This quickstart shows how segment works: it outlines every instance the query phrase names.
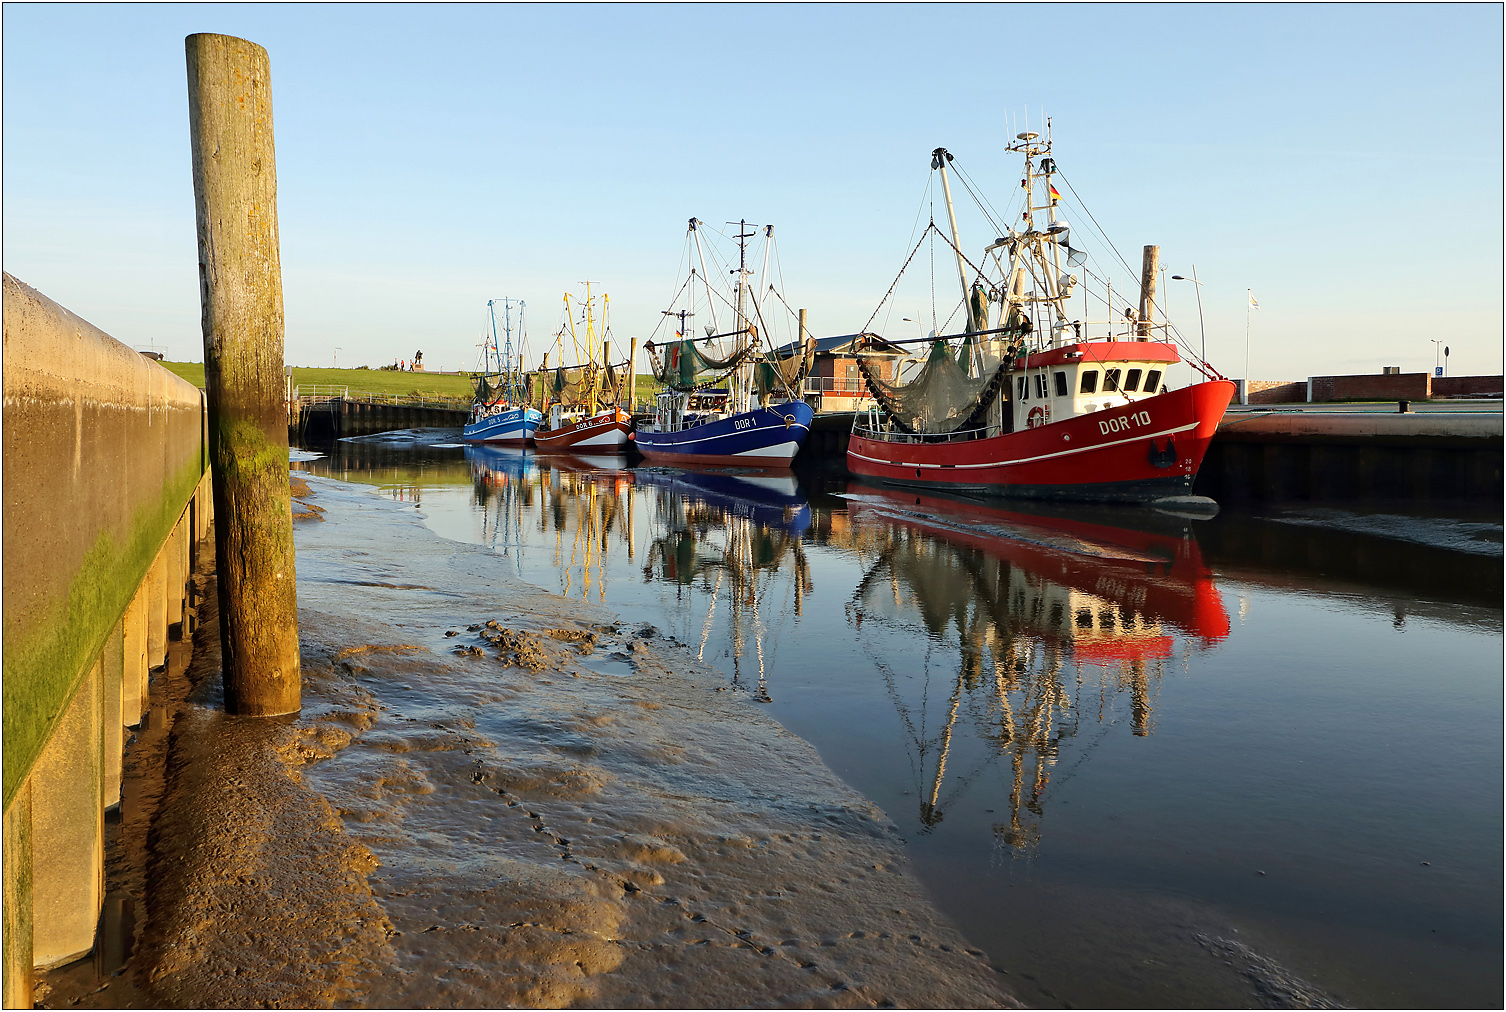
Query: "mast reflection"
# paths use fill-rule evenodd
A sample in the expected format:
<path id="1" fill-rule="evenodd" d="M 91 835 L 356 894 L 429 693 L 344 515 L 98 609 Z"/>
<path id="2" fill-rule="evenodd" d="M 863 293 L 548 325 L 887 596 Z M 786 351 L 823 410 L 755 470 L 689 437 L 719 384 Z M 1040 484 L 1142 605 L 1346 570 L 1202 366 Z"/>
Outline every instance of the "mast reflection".
<path id="1" fill-rule="evenodd" d="M 900 691 L 905 679 L 872 635 L 857 638 L 879 672 L 911 738 L 922 786 L 919 817 L 927 831 L 941 822 L 948 807 L 984 767 L 954 775 L 950 791 L 943 791 L 959 716 L 971 722 L 991 752 L 982 765 L 1007 756 L 1013 773 L 1008 822 L 995 825 L 996 840 L 1014 853 L 1032 853 L 1040 841 L 1043 800 L 1064 739 L 1076 737 L 1085 722 L 1101 725 L 1100 737 L 1117 722 L 1113 700 L 1127 693 L 1131 734 L 1144 737 L 1154 733 L 1154 698 L 1164 662 L 1173 656 L 1177 631 L 1189 647 L 1208 648 L 1229 635 L 1230 621 L 1186 523 L 1147 511 L 1005 510 L 968 501 L 857 487 L 846 497 L 854 523 L 851 537 L 871 561 L 847 606 L 849 622 L 860 634 L 867 623 L 926 636 L 923 686 L 928 686 L 932 656 L 939 650 L 957 649 L 957 668 L 940 733 L 928 733 L 925 691 L 917 708 Z M 934 754 L 934 773 L 924 772 Z"/>
<path id="2" fill-rule="evenodd" d="M 707 600 L 697 646 L 697 657 L 703 659 L 720 603 L 725 595 L 725 620 L 729 627 L 733 688 L 745 687 L 743 668 L 750 646 L 757 669 L 753 698 L 764 703 L 772 700 L 767 688 L 772 624 L 777 623 L 786 607 L 798 618 L 813 585 L 802 536 L 811 523 L 811 511 L 791 471 L 737 472 L 646 468 L 634 472 L 640 487 L 657 490 L 652 507 L 655 533 L 644 558 L 643 577 L 646 583 L 656 578 L 684 589 L 697 588 Z M 772 607 L 770 598 L 777 574 L 786 565 L 790 576 L 784 608 Z M 681 604 L 693 603 L 681 594 Z"/>

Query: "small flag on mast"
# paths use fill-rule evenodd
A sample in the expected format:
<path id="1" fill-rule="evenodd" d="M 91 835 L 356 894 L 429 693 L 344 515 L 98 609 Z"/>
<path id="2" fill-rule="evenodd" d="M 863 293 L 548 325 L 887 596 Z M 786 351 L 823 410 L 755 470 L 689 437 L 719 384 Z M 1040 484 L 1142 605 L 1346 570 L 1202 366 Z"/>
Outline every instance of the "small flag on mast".
<path id="1" fill-rule="evenodd" d="M 1053 204 L 1057 203 L 1060 199 L 1060 195 L 1054 185 L 1048 183 L 1048 187 L 1050 198 Z"/>
<path id="2" fill-rule="evenodd" d="M 1247 293 L 1249 301 L 1249 306 L 1254 309 L 1259 310 L 1260 306 L 1257 300 L 1248 289 Z"/>

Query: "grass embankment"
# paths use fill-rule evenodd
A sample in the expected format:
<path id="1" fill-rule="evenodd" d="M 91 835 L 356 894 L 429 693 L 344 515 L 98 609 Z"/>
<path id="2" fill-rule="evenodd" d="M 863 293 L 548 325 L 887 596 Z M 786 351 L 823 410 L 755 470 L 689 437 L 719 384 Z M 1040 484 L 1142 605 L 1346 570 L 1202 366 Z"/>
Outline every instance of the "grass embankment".
<path id="1" fill-rule="evenodd" d="M 328 385 L 349 387 L 351 392 L 396 395 L 425 394 L 439 397 L 470 398 L 473 392 L 469 374 L 447 375 L 432 373 L 383 370 L 316 368 L 293 367 L 293 385 Z M 196 362 L 161 362 L 166 369 L 201 388 L 204 388 L 204 365 Z"/>
<path id="2" fill-rule="evenodd" d="M 328 385 L 349 387 L 352 394 L 367 393 L 390 395 L 426 394 L 437 397 L 470 398 L 473 393 L 471 374 L 445 375 L 420 372 L 407 372 L 361 369 L 345 369 L 293 367 L 293 385 Z M 164 362 L 162 366 L 200 388 L 204 388 L 204 365 L 197 362 Z M 663 387 L 646 374 L 638 374 L 635 378 L 635 396 L 638 401 L 649 401 Z"/>

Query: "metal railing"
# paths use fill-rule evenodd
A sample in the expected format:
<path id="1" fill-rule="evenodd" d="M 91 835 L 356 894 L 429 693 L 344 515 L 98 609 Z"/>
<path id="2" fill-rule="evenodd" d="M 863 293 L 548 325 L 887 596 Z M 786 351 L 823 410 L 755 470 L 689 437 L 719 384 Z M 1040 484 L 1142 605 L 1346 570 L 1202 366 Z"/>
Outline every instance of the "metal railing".
<path id="1" fill-rule="evenodd" d="M 851 376 L 838 377 L 828 376 L 809 376 L 803 381 L 802 390 L 807 393 L 829 393 L 843 395 L 862 396 L 867 395 L 867 388 L 861 377 Z"/>
<path id="2" fill-rule="evenodd" d="M 342 400 L 347 402 L 407 407 L 438 408 L 452 410 L 469 410 L 473 400 L 468 397 L 447 397 L 429 393 L 391 394 L 357 391 L 352 393 L 348 386 L 311 384 L 301 384 L 294 387 L 292 393 L 293 400 L 300 405 L 318 405 Z"/>

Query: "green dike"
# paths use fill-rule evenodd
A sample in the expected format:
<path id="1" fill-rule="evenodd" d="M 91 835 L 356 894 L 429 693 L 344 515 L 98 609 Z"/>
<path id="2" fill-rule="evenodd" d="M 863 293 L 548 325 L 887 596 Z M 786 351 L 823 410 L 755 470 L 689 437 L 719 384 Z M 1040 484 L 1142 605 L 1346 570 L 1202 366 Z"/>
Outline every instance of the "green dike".
<path id="1" fill-rule="evenodd" d="M 168 481 L 156 501 L 136 507 L 123 545 L 109 532 L 101 532 L 71 581 L 65 598 L 33 625 L 22 629 L 6 614 L 4 622 L 3 680 L 0 684 L 0 727 L 3 731 L 3 807 L 8 810 L 19 788 L 30 771 L 90 666 L 95 661 L 193 494 L 203 474 L 202 455 L 196 452 Z"/>
<path id="2" fill-rule="evenodd" d="M 427 395 L 433 397 L 470 399 L 474 394 L 470 374 L 446 375 L 434 373 L 354 369 L 336 369 L 293 367 L 293 384 L 348 387 L 353 395 L 370 393 L 387 396 Z M 164 368 L 200 388 L 205 389 L 204 367 L 202 362 L 161 362 Z"/>

